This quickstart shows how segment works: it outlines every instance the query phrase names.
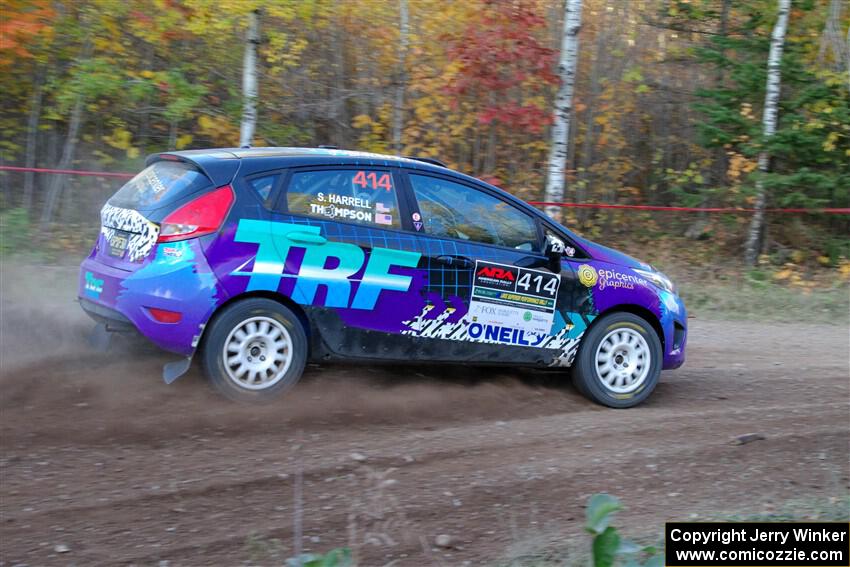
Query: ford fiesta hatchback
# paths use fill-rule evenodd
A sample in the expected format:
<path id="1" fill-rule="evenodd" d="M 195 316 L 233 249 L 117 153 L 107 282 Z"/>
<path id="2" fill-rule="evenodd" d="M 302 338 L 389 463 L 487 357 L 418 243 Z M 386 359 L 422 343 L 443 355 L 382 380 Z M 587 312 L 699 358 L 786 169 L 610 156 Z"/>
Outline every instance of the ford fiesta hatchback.
<path id="1" fill-rule="evenodd" d="M 101 231 L 93 250 L 81 265 L 78 294 L 81 305 L 100 325 L 100 331 L 137 330 L 155 344 L 182 357 L 164 367 L 165 382 L 176 380 L 197 356 L 209 380 L 225 395 L 238 400 L 267 400 L 297 383 L 308 360 L 429 361 L 517 366 L 570 367 L 576 387 L 590 399 L 611 407 L 631 407 L 649 397 L 662 371 L 682 365 L 686 340 L 686 311 L 670 280 L 647 264 L 576 235 L 510 194 L 427 159 L 413 159 L 321 148 L 260 148 L 183 151 L 151 155 L 146 168 L 120 189 L 101 210 Z"/>

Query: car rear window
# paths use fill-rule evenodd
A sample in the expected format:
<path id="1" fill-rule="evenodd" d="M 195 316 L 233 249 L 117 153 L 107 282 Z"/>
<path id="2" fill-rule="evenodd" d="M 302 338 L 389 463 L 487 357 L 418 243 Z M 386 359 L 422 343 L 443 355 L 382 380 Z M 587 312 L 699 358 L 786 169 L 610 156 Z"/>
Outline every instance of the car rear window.
<path id="1" fill-rule="evenodd" d="M 117 207 L 133 209 L 155 209 L 168 204 L 180 198 L 206 188 L 212 187 L 212 183 L 202 172 L 192 165 L 183 162 L 159 161 L 146 168 L 128 182 L 109 200 L 109 204 Z"/>

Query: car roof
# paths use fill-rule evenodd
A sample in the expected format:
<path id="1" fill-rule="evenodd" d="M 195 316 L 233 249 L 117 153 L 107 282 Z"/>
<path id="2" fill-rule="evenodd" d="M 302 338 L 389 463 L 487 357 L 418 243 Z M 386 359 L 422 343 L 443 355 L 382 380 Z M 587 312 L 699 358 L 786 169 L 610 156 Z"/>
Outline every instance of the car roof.
<path id="1" fill-rule="evenodd" d="M 257 147 L 255 148 L 216 148 L 163 152 L 147 156 L 146 165 L 163 160 L 176 160 L 190 162 L 201 168 L 217 186 L 229 183 L 238 172 L 242 175 L 250 175 L 271 169 L 315 165 L 348 165 L 398 167 L 405 169 L 439 173 L 460 179 L 476 185 L 486 187 L 529 212 L 539 216 L 543 216 L 541 212 L 522 200 L 504 190 L 452 169 L 414 158 L 331 148 L 295 147 Z"/>

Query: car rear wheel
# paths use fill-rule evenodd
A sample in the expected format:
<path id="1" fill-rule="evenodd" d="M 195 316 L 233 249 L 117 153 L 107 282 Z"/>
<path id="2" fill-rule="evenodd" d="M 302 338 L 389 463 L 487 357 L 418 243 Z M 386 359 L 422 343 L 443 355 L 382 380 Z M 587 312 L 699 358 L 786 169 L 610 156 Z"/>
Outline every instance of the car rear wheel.
<path id="1" fill-rule="evenodd" d="M 615 408 L 628 408 L 641 403 L 652 393 L 659 379 L 662 363 L 662 350 L 661 343 L 654 329 L 642 318 L 630 313 L 612 313 L 599 320 L 584 337 L 573 368 L 573 380 L 576 386 L 585 396 L 598 403 Z"/>
<path id="2" fill-rule="evenodd" d="M 283 393 L 297 383 L 303 372 L 307 357 L 308 343 L 302 324 L 291 310 L 272 300 L 261 298 L 251 298 L 233 304 L 215 318 L 207 332 L 202 355 L 202 360 L 205 373 L 214 387 L 229 398 L 240 401 L 259 402 L 268 401 Z"/>

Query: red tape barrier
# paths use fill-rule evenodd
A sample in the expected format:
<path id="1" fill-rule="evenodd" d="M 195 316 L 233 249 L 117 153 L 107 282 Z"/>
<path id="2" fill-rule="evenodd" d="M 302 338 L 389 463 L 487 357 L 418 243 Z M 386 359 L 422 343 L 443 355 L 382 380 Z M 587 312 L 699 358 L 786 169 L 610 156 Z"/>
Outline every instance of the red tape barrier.
<path id="1" fill-rule="evenodd" d="M 563 203 L 551 202 L 529 201 L 528 203 L 535 206 L 550 206 L 574 208 L 613 209 L 624 209 L 654 211 L 704 212 L 721 213 L 753 213 L 757 209 L 747 208 L 717 208 L 707 207 L 701 208 L 689 207 L 638 205 L 597 204 L 577 203 Z M 763 212 L 772 213 L 812 213 L 835 214 L 850 214 L 850 208 L 768 208 Z"/>
<path id="2" fill-rule="evenodd" d="M 528 203 L 535 206 L 552 206 L 568 208 L 605 209 L 617 209 L 655 211 L 688 212 L 727 213 L 733 214 L 744 213 L 752 213 L 756 210 L 749 208 L 687 207 L 636 205 L 601 204 L 580 203 L 529 201 Z M 39 173 L 76 175 L 83 176 L 106 177 L 128 179 L 136 175 L 129 173 L 92 171 L 38 168 L 31 168 L 12 166 L 0 166 L 0 171 L 30 172 Z M 768 213 L 801 214 L 850 214 L 850 208 L 773 208 L 764 210 Z"/>
<path id="3" fill-rule="evenodd" d="M 135 176 L 135 174 L 114 172 L 105 172 L 78 170 L 53 169 L 41 168 L 31 168 L 11 166 L 0 166 L 0 171 L 33 172 L 38 173 L 61 174 L 65 174 L 83 176 L 109 177 L 129 179 Z"/>

